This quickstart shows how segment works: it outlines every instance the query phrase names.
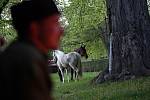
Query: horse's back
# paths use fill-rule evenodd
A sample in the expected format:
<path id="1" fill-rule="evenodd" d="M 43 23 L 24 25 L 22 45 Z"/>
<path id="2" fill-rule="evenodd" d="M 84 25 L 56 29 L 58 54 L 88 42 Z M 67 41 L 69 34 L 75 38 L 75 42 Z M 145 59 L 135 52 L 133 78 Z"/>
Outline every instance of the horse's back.
<path id="1" fill-rule="evenodd" d="M 81 59 L 81 58 L 80 54 L 79 54 L 75 52 L 72 52 L 65 55 L 66 56 L 67 62 L 74 62 L 74 63 Z"/>
<path id="2" fill-rule="evenodd" d="M 77 58 L 75 59 L 81 58 L 80 54 L 76 52 L 71 52 L 67 54 L 66 53 L 67 58 Z"/>

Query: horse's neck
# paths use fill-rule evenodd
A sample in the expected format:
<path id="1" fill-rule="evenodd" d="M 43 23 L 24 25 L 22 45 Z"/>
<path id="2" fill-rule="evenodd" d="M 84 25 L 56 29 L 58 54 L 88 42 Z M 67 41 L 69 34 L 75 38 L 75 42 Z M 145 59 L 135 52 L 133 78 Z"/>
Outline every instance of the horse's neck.
<path id="1" fill-rule="evenodd" d="M 80 52 L 80 51 L 81 50 L 77 49 L 73 51 L 81 55 Z"/>
<path id="2" fill-rule="evenodd" d="M 59 61 L 65 54 L 61 51 L 56 51 L 56 55 Z"/>
<path id="3" fill-rule="evenodd" d="M 81 56 L 80 52 L 79 51 L 75 51 L 75 53 L 79 54 Z"/>
<path id="4" fill-rule="evenodd" d="M 74 50 L 74 52 L 79 52 L 79 49 L 75 49 L 77 50 Z"/>

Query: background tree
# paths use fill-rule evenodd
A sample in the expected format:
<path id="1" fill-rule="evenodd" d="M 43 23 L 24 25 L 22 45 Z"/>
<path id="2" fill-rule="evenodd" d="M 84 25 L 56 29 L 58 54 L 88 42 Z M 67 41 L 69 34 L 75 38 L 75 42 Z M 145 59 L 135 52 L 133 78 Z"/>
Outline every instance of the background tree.
<path id="1" fill-rule="evenodd" d="M 106 7 L 104 1 L 105 0 L 69 0 L 69 5 L 65 6 L 65 7 L 63 11 L 63 15 L 66 19 L 68 24 L 66 28 L 65 29 L 65 35 L 62 42 L 63 49 L 65 52 L 69 52 L 74 50 L 74 49 L 79 47 L 83 43 L 87 45 L 86 47 L 88 50 L 89 57 L 92 59 L 99 59 L 102 57 L 107 57 L 106 49 L 104 44 L 101 38 L 102 37 L 100 27 L 99 27 L 102 22 L 104 22 L 106 14 Z"/>
<path id="2" fill-rule="evenodd" d="M 108 66 L 107 68 L 102 74 L 98 75 L 95 79 L 96 83 L 100 83 L 105 81 L 108 80 L 124 80 L 129 79 L 140 76 L 146 75 L 150 75 L 150 54 L 149 56 L 150 48 L 150 17 L 148 11 L 147 0 L 107 0 L 107 5 L 109 21 L 110 31 L 112 34 L 113 43 L 112 46 L 112 54 L 113 52 L 112 59 L 112 69 L 110 73 Z"/>
<path id="3" fill-rule="evenodd" d="M 0 9 L 2 9 L 0 13 L 1 17 L 0 22 L 0 36 L 4 37 L 7 41 L 7 43 L 10 43 L 16 36 L 16 34 L 14 33 L 16 33 L 11 24 L 11 18 L 10 11 L 10 7 L 14 4 L 21 1 L 22 0 L 1 0 L 0 3 Z"/>

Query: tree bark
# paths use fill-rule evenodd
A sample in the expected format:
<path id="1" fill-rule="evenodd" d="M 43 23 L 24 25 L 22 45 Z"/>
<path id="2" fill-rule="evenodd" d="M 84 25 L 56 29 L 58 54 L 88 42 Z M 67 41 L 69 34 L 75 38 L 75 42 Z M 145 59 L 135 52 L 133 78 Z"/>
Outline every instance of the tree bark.
<path id="1" fill-rule="evenodd" d="M 111 73 L 109 73 L 108 68 L 100 74 L 94 79 L 94 82 L 99 83 L 109 80 L 125 80 L 141 76 L 145 76 L 150 75 L 150 25 L 150 20 L 147 3 L 147 0 L 107 0 L 107 5 L 109 13 L 108 16 L 109 20 L 110 34 L 111 32 L 113 36 L 112 51 L 112 69 Z"/>

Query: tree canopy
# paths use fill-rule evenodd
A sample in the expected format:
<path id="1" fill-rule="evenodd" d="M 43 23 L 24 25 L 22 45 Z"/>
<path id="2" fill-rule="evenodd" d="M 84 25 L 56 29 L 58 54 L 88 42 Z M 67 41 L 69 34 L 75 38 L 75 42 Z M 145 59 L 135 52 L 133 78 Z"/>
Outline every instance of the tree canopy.
<path id="1" fill-rule="evenodd" d="M 64 51 L 68 52 L 72 51 L 76 48 L 78 48 L 81 44 L 85 44 L 87 45 L 88 53 L 92 59 L 103 57 L 106 57 L 106 50 L 104 45 L 100 37 L 101 37 L 101 35 L 99 27 L 100 23 L 104 21 L 106 14 L 105 0 L 69 0 L 65 7 L 65 4 L 63 10 L 63 16 L 66 18 L 67 22 L 66 22 L 67 24 L 65 28 L 65 35 L 62 42 L 62 46 L 64 50 Z M 60 4 L 64 4 L 63 2 Z"/>
<path id="2" fill-rule="evenodd" d="M 104 22 L 106 15 L 107 17 L 106 11 L 106 7 L 105 0 L 56 0 L 56 4 L 58 5 L 61 12 L 62 12 L 62 16 L 60 20 L 62 24 L 65 29 L 65 33 L 62 42 L 61 47 L 65 52 L 69 52 L 72 51 L 77 48 L 82 44 L 86 44 L 88 46 L 86 46 L 88 51 L 89 57 L 92 59 L 98 59 L 102 57 L 107 57 L 107 52 L 104 43 L 103 44 L 102 33 L 100 27 L 102 27 L 106 25 Z M 7 40 L 8 41 L 12 40 L 16 37 L 15 30 L 12 28 L 11 23 L 10 11 L 9 10 L 10 6 L 14 4 L 15 3 L 22 1 L 20 0 L 1 0 L 0 3 L 0 11 L 2 9 L 0 22 L 0 35 L 5 37 Z M 148 0 L 148 4 L 150 4 L 150 0 Z"/>

